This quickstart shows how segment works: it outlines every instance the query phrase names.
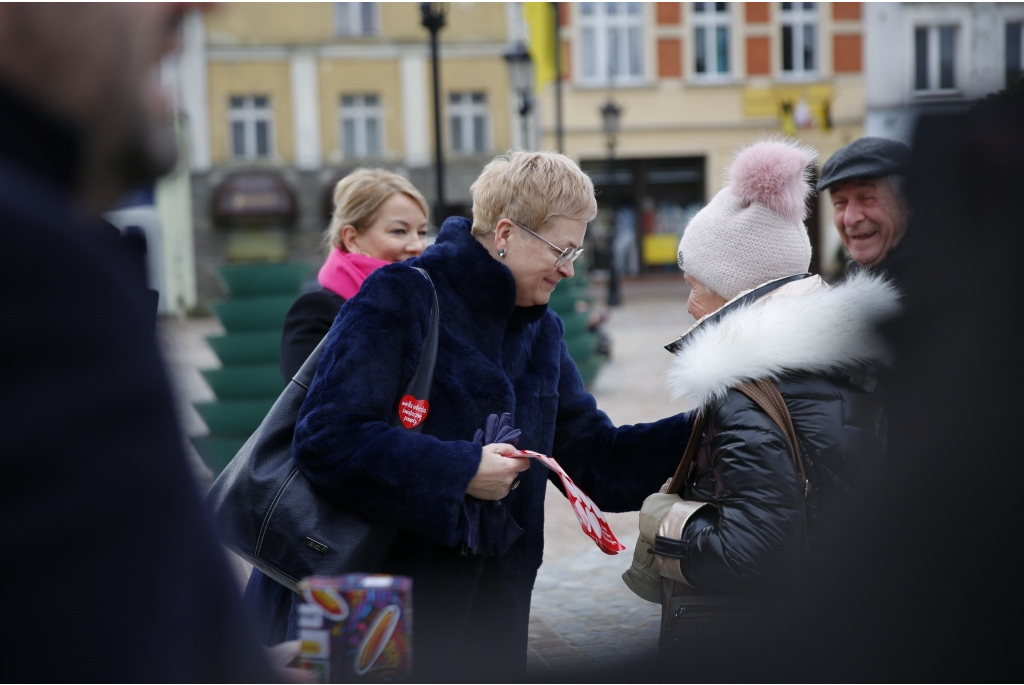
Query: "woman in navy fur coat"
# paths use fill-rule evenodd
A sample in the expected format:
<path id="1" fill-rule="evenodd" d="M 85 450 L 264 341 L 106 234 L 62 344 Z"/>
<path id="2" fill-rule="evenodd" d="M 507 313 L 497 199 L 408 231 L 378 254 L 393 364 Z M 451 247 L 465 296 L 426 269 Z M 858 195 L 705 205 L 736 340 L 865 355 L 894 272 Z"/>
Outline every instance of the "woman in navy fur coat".
<path id="1" fill-rule="evenodd" d="M 414 653 L 417 680 L 460 678 L 514 680 L 525 673 L 530 596 L 543 553 L 543 505 L 549 470 L 524 458 L 509 444 L 482 445 L 471 440 L 490 414 L 510 413 L 521 434 L 517 447 L 553 456 L 605 511 L 633 511 L 672 474 L 691 430 L 688 414 L 648 424 L 615 427 L 586 390 L 563 341 L 563 323 L 546 305 L 557 282 L 573 275 L 572 261 L 597 210 L 592 182 L 570 159 L 553 153 L 517 152 L 493 160 L 472 187 L 474 224 L 461 217 L 446 220 L 435 243 L 418 259 L 383 267 L 369 276 L 360 292 L 345 304 L 334 324 L 295 428 L 294 455 L 299 467 L 324 496 L 369 517 L 393 523 L 401 530 L 383 571 L 414 578 Z M 436 371 L 422 434 L 390 425 L 398 396 L 418 366 L 432 297 L 428 283 L 411 266 L 428 271 L 439 299 L 440 331 Z M 498 502 L 524 532 L 504 553 L 466 554 L 466 503 L 473 498 Z M 264 603 L 282 605 L 281 586 L 264 577 L 261 591 Z"/>

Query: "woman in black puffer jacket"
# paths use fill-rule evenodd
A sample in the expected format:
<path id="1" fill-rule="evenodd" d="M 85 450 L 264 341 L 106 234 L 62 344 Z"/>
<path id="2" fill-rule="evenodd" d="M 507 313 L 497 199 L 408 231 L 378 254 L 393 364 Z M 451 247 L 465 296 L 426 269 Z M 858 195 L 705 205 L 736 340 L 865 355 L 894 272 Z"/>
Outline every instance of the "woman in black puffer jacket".
<path id="1" fill-rule="evenodd" d="M 884 359 L 872 332 L 874 320 L 895 306 L 896 297 L 890 286 L 877 276 L 863 273 L 831 288 L 816 276 L 780 279 L 761 288 L 752 298 L 738 298 L 702 321 L 680 340 L 670 381 L 677 393 L 688 396 L 706 415 L 706 426 L 678 508 L 689 513 L 680 526 L 684 556 L 668 576 L 697 588 L 732 594 L 784 586 L 815 550 L 836 509 L 864 490 L 865 480 L 878 478 L 885 470 L 886 418 L 872 365 Z M 772 377 L 787 404 L 800 448 L 807 482 L 801 477 L 782 429 L 751 398 L 734 388 L 738 382 Z M 703 288 L 691 277 L 694 294 Z M 669 570 L 672 562 L 665 558 L 660 565 Z"/>
<path id="2" fill-rule="evenodd" d="M 677 356 L 668 380 L 674 394 L 701 410 L 707 421 L 692 465 L 677 498 L 669 494 L 654 495 L 644 507 L 661 536 L 682 542 L 669 553 L 648 555 L 639 545 L 633 568 L 623 577 L 632 589 L 653 602 L 660 577 L 674 579 L 676 591 L 738 595 L 767 590 L 771 593 L 792 585 L 813 556 L 838 509 L 865 490 L 865 482 L 885 473 L 886 417 L 873 370 L 885 361 L 884 349 L 873 331 L 876 322 L 897 310 L 897 293 L 881 278 L 866 271 L 833 287 L 806 272 L 812 254 L 804 224 L 805 172 L 814 151 L 779 141 L 760 141 L 740 153 L 735 160 L 728 185 L 691 221 L 679 246 L 679 263 L 691 288 L 688 310 L 699 321 L 669 348 Z M 760 379 L 772 379 L 788 405 L 807 478 L 801 476 L 782 428 L 736 385 Z M 648 580 L 645 593 L 637 581 L 642 575 Z"/>

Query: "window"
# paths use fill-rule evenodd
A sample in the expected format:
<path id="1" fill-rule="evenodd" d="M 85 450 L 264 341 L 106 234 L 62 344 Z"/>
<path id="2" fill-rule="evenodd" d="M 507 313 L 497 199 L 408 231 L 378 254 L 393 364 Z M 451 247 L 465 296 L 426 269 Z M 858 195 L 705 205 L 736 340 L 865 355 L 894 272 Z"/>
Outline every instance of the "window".
<path id="1" fill-rule="evenodd" d="M 269 97 L 260 95 L 250 96 L 231 96 L 229 102 L 229 115 L 231 156 L 236 159 L 270 158 L 272 151 L 272 116 Z"/>
<path id="2" fill-rule="evenodd" d="M 1024 22 L 1008 22 L 1005 29 L 1005 52 L 1006 86 L 1011 85 L 1016 79 L 1020 78 L 1024 67 Z"/>
<path id="3" fill-rule="evenodd" d="M 366 36 L 372 36 L 378 34 L 377 7 L 378 3 L 370 2 L 340 2 L 334 3 L 335 27 L 336 35 L 349 37 Z"/>
<path id="4" fill-rule="evenodd" d="M 630 2 L 612 2 L 602 3 L 589 2 L 580 4 L 581 81 L 602 84 L 608 82 L 625 83 L 641 81 L 643 77 L 643 26 L 642 3 Z"/>
<path id="5" fill-rule="evenodd" d="M 383 116 L 379 95 L 372 94 L 362 95 L 342 95 L 340 111 L 342 150 L 345 159 L 382 157 L 383 152 Z"/>
<path id="6" fill-rule="evenodd" d="M 695 75 L 710 77 L 728 75 L 730 71 L 730 14 L 729 3 L 698 2 L 693 4 L 694 42 L 694 69 Z"/>
<path id="7" fill-rule="evenodd" d="M 489 112 L 485 93 L 480 92 L 472 93 L 450 93 L 449 98 L 449 112 L 451 149 L 454 154 L 487 154 L 490 150 Z"/>
<path id="8" fill-rule="evenodd" d="M 921 92 L 930 91 L 952 90 L 956 88 L 955 68 L 956 64 L 955 55 L 957 26 L 934 26 L 932 27 L 916 27 L 914 37 L 914 89 Z"/>
<path id="9" fill-rule="evenodd" d="M 805 75 L 814 74 L 818 68 L 817 27 L 818 22 L 817 3 L 809 2 L 797 3 L 784 1 L 781 5 L 782 55 L 782 70 L 785 75 Z"/>

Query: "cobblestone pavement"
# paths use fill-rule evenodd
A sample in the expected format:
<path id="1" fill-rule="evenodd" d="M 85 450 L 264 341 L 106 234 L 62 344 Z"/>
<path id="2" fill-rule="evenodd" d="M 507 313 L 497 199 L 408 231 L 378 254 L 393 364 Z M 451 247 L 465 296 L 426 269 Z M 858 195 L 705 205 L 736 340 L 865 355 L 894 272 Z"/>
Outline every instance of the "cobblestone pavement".
<path id="1" fill-rule="evenodd" d="M 564 496 L 549 483 L 545 511 L 545 555 L 533 593 L 528 660 L 531 679 L 540 680 L 580 677 L 629 658 L 655 655 L 661 607 L 635 597 L 620 578 L 630 563 L 637 534 L 637 513 L 607 514 L 614 534 L 628 549 L 616 556 L 605 555 L 584 535 Z M 688 290 L 680 274 L 623 283 L 623 305 L 611 311 L 605 327 L 613 342 L 612 360 L 602 368 L 592 389 L 598 405 L 617 425 L 655 420 L 675 414 L 682 408 L 669 402 L 663 380 L 672 358 L 661 347 L 675 338 L 693 322 L 684 307 Z M 197 369 L 220 366 L 218 359 L 202 338 L 224 331 L 214 319 L 162 320 L 160 336 L 177 396 L 180 421 L 187 435 L 202 435 L 207 429 L 190 402 L 214 398 Z M 241 582 L 248 576 L 248 565 L 232 555 Z M 598 301 L 604 300 L 599 284 L 593 290 Z"/>
<path id="2" fill-rule="evenodd" d="M 655 657 L 661 607 L 638 598 L 623 583 L 620 576 L 629 566 L 637 536 L 637 512 L 606 514 L 615 535 L 628 549 L 613 557 L 602 553 L 582 531 L 564 496 L 549 483 L 545 509 L 545 555 L 534 589 L 531 616 L 529 667 L 531 677 L 540 680 L 562 676 L 584 677 L 628 659 Z M 676 338 L 694 321 L 684 309 L 688 289 L 679 274 L 623 284 L 623 305 L 611 311 L 605 328 L 613 340 L 612 361 L 603 367 L 592 389 L 598 405 L 618 425 L 655 420 L 676 414 L 682 407 L 669 402 L 663 380 L 673 358 L 661 347 Z M 593 291 L 603 301 L 603 291 Z"/>

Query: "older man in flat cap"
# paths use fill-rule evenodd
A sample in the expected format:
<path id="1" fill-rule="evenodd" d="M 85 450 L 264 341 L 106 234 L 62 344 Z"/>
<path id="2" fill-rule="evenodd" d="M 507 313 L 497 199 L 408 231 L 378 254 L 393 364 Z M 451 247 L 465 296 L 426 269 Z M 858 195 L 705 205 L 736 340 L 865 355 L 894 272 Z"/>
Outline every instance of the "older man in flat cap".
<path id="1" fill-rule="evenodd" d="M 857 140 L 837 151 L 824 165 L 817 190 L 829 189 L 834 211 L 834 222 L 853 263 L 849 265 L 851 271 L 867 268 L 885 270 L 898 282 L 902 281 L 908 262 L 913 260 L 913 253 L 906 245 L 907 209 L 903 194 L 903 183 L 911 152 L 907 146 L 897 141 L 874 137 L 866 137 Z"/>

